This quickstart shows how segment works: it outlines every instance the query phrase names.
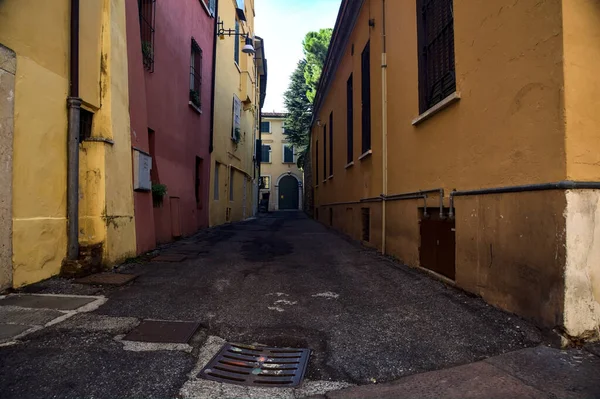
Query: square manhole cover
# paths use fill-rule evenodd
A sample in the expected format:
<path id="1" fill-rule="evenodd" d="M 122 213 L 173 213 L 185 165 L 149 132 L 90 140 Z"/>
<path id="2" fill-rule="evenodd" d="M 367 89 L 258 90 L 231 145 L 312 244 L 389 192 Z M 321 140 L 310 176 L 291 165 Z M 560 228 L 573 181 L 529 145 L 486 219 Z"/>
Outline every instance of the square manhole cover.
<path id="1" fill-rule="evenodd" d="M 226 344 L 219 352 L 202 370 L 198 376 L 205 379 L 225 383 L 250 386 L 273 387 L 297 387 L 302 383 L 310 355 L 310 349 L 279 348 Z"/>
<path id="2" fill-rule="evenodd" d="M 137 275 L 130 274 L 110 273 L 98 273 L 85 277 L 75 280 L 75 283 L 81 284 L 96 285 L 108 285 L 121 286 L 126 284 L 137 278 Z"/>
<path id="3" fill-rule="evenodd" d="M 158 343 L 176 343 L 187 344 L 201 324 L 194 322 L 166 321 L 161 321 L 145 320 L 140 323 L 140 325 L 128 333 L 122 340 L 131 341 Z"/>

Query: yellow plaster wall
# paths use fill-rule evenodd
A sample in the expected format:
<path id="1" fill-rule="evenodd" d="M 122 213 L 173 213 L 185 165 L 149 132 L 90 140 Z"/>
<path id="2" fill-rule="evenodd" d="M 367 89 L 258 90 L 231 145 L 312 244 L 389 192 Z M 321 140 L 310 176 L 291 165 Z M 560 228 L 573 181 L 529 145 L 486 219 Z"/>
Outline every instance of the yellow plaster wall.
<path id="1" fill-rule="evenodd" d="M 0 42 L 14 50 L 17 55 L 17 66 L 15 87 L 13 183 L 13 286 L 17 287 L 47 278 L 58 273 L 66 253 L 66 164 L 68 73 L 70 4 L 68 0 L 45 1 L 27 0 L 3 0 L 0 4 Z M 106 239 L 106 222 L 102 217 L 102 210 L 106 207 L 106 215 L 124 217 L 126 221 L 105 247 L 106 260 L 114 260 L 135 252 L 135 236 L 133 232 L 133 205 L 131 186 L 131 163 L 128 110 L 124 3 L 114 0 L 81 2 L 81 60 L 80 93 L 86 106 L 96 113 L 93 135 L 115 139 L 114 149 L 105 154 L 104 143 L 83 143 L 80 148 L 81 244 L 96 243 Z M 112 96 L 112 103 L 100 109 L 100 67 L 104 67 L 103 96 Z M 113 50 L 113 56 L 101 63 L 101 54 L 109 54 Z M 113 178 L 105 181 L 107 175 Z"/>
<path id="2" fill-rule="evenodd" d="M 254 96 L 251 106 L 242 108 L 240 125 L 241 137 L 240 143 L 236 145 L 231 139 L 231 135 L 233 120 L 233 96 L 242 97 L 241 76 L 243 71 L 249 71 L 254 75 L 254 70 L 252 56 L 245 54 L 241 52 L 244 42 L 239 38 L 225 36 L 224 40 L 218 40 L 216 59 L 216 78 L 214 112 L 215 116 L 214 123 L 213 153 L 211 154 L 210 199 L 209 217 L 211 226 L 222 224 L 226 222 L 226 214 L 227 208 L 232 208 L 231 221 L 238 221 L 244 218 L 244 205 L 246 209 L 245 218 L 252 216 L 253 197 L 252 190 L 252 181 L 246 183 L 247 191 L 245 205 L 242 200 L 243 196 L 243 185 L 242 170 L 248 178 L 253 179 L 254 175 L 253 157 L 257 127 L 257 106 Z M 226 29 L 235 27 L 235 12 L 234 3 L 229 1 L 221 1 L 219 5 L 219 16 L 224 23 Z M 240 32 L 254 32 L 254 18 L 251 4 L 246 4 L 247 23 L 240 23 Z M 220 190 L 219 200 L 214 200 L 215 160 L 223 165 L 220 170 L 219 181 Z M 234 202 L 229 202 L 229 169 L 230 165 L 239 170 L 234 178 Z M 240 60 L 239 66 L 234 63 L 234 40 L 240 40 Z"/>

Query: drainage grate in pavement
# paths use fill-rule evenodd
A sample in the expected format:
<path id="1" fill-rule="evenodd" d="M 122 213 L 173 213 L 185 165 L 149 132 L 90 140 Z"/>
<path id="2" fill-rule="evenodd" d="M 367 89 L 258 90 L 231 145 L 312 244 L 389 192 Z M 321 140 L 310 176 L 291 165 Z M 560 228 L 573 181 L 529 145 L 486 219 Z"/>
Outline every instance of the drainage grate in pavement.
<path id="1" fill-rule="evenodd" d="M 160 255 L 152 259 L 153 262 L 175 262 L 173 263 L 181 262 L 187 259 L 186 255 L 179 254 L 171 255 L 166 254 L 164 255 Z"/>
<path id="2" fill-rule="evenodd" d="M 140 323 L 140 325 L 128 333 L 122 340 L 131 341 L 158 343 L 176 343 L 187 344 L 201 324 L 194 322 L 168 321 L 159 321 L 145 320 Z"/>
<path id="3" fill-rule="evenodd" d="M 81 284 L 94 285 L 106 285 L 121 286 L 126 284 L 137 278 L 137 275 L 128 274 L 112 273 L 98 273 L 85 277 L 75 280 L 75 283 Z"/>
<path id="4" fill-rule="evenodd" d="M 296 387 L 302 383 L 310 355 L 310 349 L 276 348 L 260 347 L 230 344 L 226 344 L 220 351 L 202 370 L 198 376 L 205 379 L 231 384 L 268 387 Z"/>

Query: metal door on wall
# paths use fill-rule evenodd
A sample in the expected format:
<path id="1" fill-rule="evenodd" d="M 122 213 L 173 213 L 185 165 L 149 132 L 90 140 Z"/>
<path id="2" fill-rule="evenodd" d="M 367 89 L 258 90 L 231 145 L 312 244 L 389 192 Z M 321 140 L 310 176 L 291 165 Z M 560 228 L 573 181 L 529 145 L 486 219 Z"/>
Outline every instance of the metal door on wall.
<path id="1" fill-rule="evenodd" d="M 278 189 L 279 197 L 279 210 L 297 210 L 299 207 L 299 191 L 298 182 L 296 178 L 292 176 L 285 176 L 280 180 Z"/>
<path id="2" fill-rule="evenodd" d="M 420 259 L 421 267 L 428 269 L 454 280 L 456 275 L 455 264 L 455 220 L 421 219 L 420 224 L 421 241 L 420 252 Z"/>

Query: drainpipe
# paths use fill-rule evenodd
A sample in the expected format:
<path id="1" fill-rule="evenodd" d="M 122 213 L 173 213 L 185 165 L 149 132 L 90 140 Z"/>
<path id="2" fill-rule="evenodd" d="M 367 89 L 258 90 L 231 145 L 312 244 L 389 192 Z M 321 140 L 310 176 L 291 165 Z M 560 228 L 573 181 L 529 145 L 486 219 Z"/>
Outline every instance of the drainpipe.
<path id="1" fill-rule="evenodd" d="M 387 49 L 386 26 L 386 0 L 382 0 L 382 30 L 383 48 L 381 65 L 382 69 L 382 151 L 382 155 L 383 191 L 382 196 L 384 199 L 387 195 L 388 189 L 387 140 L 388 133 L 387 102 Z M 386 202 L 385 199 L 382 203 L 382 253 L 386 255 Z"/>
<path id="2" fill-rule="evenodd" d="M 214 30 L 213 37 L 212 71 L 211 94 L 211 107 L 209 139 L 209 153 L 212 153 L 214 149 L 214 130 L 215 108 L 214 106 L 215 102 L 216 73 L 216 65 L 217 45 L 218 35 L 217 37 L 218 27 L 218 20 L 219 0 L 215 0 Z"/>
<path id="3" fill-rule="evenodd" d="M 455 215 L 454 202 L 454 197 L 464 196 L 485 195 L 489 195 L 507 193 L 513 193 L 556 190 L 600 190 L 600 182 L 573 181 L 566 180 L 552 183 L 532 184 L 517 186 L 508 186 L 484 189 L 465 191 L 458 191 L 454 190 L 450 195 L 449 212 L 449 218 L 453 219 Z"/>
<path id="4" fill-rule="evenodd" d="M 67 217 L 68 247 L 67 256 L 68 260 L 77 260 L 79 256 L 78 225 L 79 211 L 78 213 L 79 199 L 79 147 L 80 125 L 80 112 L 82 100 L 79 97 L 79 0 L 71 0 L 70 33 L 70 91 L 67 99 L 68 111 L 68 152 L 67 189 Z"/>

